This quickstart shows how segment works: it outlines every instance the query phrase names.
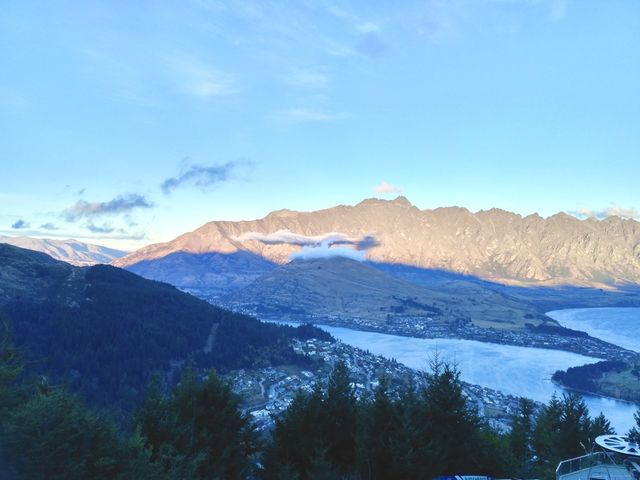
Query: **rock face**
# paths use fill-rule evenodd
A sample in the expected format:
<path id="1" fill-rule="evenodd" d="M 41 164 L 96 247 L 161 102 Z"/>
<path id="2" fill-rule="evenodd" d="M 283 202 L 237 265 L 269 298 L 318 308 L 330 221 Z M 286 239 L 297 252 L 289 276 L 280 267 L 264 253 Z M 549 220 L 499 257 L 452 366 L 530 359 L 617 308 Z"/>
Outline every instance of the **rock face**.
<path id="1" fill-rule="evenodd" d="M 98 264 L 107 264 L 119 258 L 124 256 L 127 252 L 122 251 L 102 246 L 84 243 L 76 240 L 65 240 L 39 239 L 27 237 L 12 237 L 0 236 L 0 243 L 10 244 L 18 247 L 45 253 L 55 259 L 63 261 L 78 266 L 88 266 Z"/>
<path id="2" fill-rule="evenodd" d="M 546 219 L 536 214 L 525 217 L 498 209 L 473 213 L 464 208 L 454 207 L 420 210 L 402 196 L 390 201 L 369 198 L 354 206 L 342 205 L 314 212 L 276 211 L 259 220 L 235 222 L 211 222 L 170 242 L 148 246 L 114 262 L 115 265 L 132 268 L 141 261 L 157 261 L 175 252 L 232 254 L 242 250 L 277 264 L 286 264 L 292 255 L 304 248 L 320 247 L 361 248 L 361 253 L 370 261 L 408 265 L 432 269 L 441 269 L 511 284 L 599 286 L 640 283 L 640 222 L 615 217 L 580 220 L 562 212 Z"/>

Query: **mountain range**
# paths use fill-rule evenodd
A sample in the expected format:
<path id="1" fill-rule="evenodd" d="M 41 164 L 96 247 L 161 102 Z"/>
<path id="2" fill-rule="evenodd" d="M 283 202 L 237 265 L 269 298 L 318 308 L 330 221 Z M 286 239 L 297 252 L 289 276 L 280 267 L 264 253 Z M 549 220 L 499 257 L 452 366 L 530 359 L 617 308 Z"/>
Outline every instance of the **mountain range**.
<path id="1" fill-rule="evenodd" d="M 42 239 L 27 237 L 16 237 L 0 236 L 0 243 L 4 243 L 27 249 L 33 250 L 45 253 L 55 259 L 63 261 L 78 266 L 86 266 L 98 264 L 108 264 L 117 259 L 126 255 L 127 252 L 103 246 L 86 243 L 71 239 L 66 240 Z"/>
<path id="2" fill-rule="evenodd" d="M 559 213 L 547 218 L 534 214 L 525 217 L 499 209 L 475 212 L 459 207 L 420 210 L 402 196 L 393 200 L 367 199 L 354 206 L 343 205 L 311 212 L 301 212 L 284 209 L 273 212 L 261 219 L 250 221 L 212 221 L 169 242 L 147 246 L 113 262 L 136 272 L 183 287 L 220 289 L 220 279 L 234 277 L 233 287 L 247 285 L 255 277 L 300 256 L 311 255 L 316 257 L 340 254 L 373 262 L 447 271 L 512 285 L 537 286 L 567 285 L 604 288 L 640 283 L 640 222 L 611 216 L 603 220 L 591 218 L 581 220 L 565 213 Z M 235 279 L 237 257 L 243 264 L 239 279 Z M 208 272 L 211 276 L 188 274 L 199 269 Z M 205 265 L 215 259 L 216 268 L 208 269 Z"/>

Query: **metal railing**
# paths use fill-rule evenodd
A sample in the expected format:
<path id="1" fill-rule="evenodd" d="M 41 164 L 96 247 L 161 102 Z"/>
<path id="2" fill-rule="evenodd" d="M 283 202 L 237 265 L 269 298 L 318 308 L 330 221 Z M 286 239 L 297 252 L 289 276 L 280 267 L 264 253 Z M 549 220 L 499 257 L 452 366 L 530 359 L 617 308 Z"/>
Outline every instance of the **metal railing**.
<path id="1" fill-rule="evenodd" d="M 556 470 L 556 480 L 561 476 L 569 474 L 596 466 L 603 465 L 617 465 L 611 456 L 603 452 L 597 452 L 563 461 L 559 464 Z"/>

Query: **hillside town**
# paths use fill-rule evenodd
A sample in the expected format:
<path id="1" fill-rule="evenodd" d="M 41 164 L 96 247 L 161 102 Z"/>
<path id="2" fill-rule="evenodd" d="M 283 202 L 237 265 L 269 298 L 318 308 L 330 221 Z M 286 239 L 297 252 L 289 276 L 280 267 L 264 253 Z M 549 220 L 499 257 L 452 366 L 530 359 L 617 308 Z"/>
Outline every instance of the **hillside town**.
<path id="1" fill-rule="evenodd" d="M 234 391 L 242 396 L 245 410 L 251 413 L 259 430 L 266 431 L 273 425 L 274 418 L 289 406 L 298 391 L 311 392 L 315 385 L 325 381 L 336 362 L 343 361 L 350 370 L 355 395 L 359 398 L 371 395 L 380 384 L 380 379 L 385 375 L 388 379 L 391 394 L 397 394 L 400 389 L 412 386 L 419 386 L 425 379 L 426 372 L 411 369 L 397 362 L 345 344 L 339 341 L 332 342 L 312 339 L 304 341 L 295 340 L 294 351 L 317 360 L 322 360 L 320 369 L 314 371 L 306 370 L 296 367 L 274 367 L 230 372 L 227 378 L 233 382 Z M 477 409 L 479 414 L 487 419 L 494 428 L 500 432 L 509 431 L 512 417 L 516 411 L 519 399 L 488 388 L 463 382 L 463 388 L 472 407 Z"/>

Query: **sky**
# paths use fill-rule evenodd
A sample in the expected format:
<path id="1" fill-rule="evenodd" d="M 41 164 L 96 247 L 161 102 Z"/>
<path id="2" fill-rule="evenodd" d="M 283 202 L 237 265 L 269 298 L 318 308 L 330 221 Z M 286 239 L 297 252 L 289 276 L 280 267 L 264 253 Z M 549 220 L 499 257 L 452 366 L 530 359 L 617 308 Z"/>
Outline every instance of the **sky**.
<path id="1" fill-rule="evenodd" d="M 525 215 L 535 212 L 547 217 L 563 210 L 579 217 L 617 215 L 640 218 L 640 1 L 634 0 L 434 0 L 386 2 L 278 1 L 68 1 L 46 2 L 4 0 L 0 22 L 0 235 L 72 238 L 129 250 L 154 242 L 167 241 L 212 220 L 255 219 L 277 209 L 310 210 L 357 203 L 367 197 L 393 198 L 401 193 L 421 209 L 458 205 L 474 211 L 496 207 Z"/>

